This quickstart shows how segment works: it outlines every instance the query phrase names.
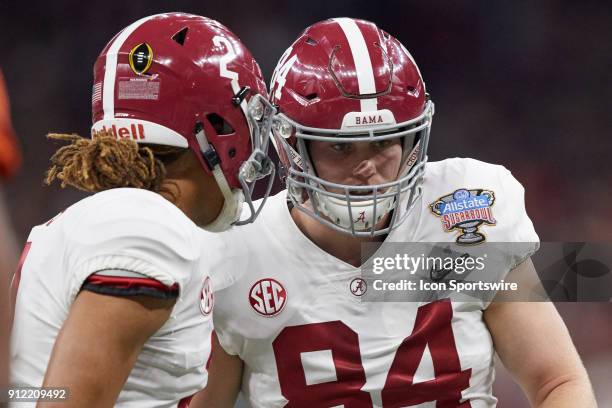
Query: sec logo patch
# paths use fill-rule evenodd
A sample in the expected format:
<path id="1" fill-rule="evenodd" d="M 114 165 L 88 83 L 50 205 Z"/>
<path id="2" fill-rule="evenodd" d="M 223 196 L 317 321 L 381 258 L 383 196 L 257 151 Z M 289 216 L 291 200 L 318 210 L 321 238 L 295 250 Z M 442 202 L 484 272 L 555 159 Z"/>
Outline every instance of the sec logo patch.
<path id="1" fill-rule="evenodd" d="M 204 281 L 203 286 L 201 292 L 200 309 L 203 315 L 208 316 L 212 312 L 214 304 L 214 298 L 209 277 L 206 277 Z"/>
<path id="2" fill-rule="evenodd" d="M 282 311 L 287 301 L 287 292 L 281 283 L 274 279 L 269 278 L 259 280 L 253 284 L 249 292 L 249 302 L 252 308 L 261 316 L 270 317 L 277 315 Z"/>

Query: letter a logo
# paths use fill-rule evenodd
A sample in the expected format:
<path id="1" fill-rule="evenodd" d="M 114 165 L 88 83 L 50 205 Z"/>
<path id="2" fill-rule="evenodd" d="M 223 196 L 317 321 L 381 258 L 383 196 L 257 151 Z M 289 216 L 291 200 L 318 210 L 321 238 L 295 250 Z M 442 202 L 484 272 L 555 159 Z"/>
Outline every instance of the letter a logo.
<path id="1" fill-rule="evenodd" d="M 358 218 L 355 220 L 356 224 L 358 222 L 366 222 L 365 215 L 365 211 L 361 211 L 359 214 Z"/>

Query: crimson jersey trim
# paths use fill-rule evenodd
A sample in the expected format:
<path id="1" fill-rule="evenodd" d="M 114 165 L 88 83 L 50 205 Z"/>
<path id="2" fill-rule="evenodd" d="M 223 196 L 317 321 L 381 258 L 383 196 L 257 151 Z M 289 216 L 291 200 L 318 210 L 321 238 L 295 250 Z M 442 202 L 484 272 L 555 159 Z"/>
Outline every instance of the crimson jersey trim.
<path id="1" fill-rule="evenodd" d="M 141 295 L 164 299 L 173 299 L 178 297 L 179 293 L 179 287 L 176 283 L 172 286 L 168 286 L 154 279 L 148 278 L 118 277 L 93 274 L 86 279 L 81 289 L 101 294 L 119 296 L 137 296 Z"/>

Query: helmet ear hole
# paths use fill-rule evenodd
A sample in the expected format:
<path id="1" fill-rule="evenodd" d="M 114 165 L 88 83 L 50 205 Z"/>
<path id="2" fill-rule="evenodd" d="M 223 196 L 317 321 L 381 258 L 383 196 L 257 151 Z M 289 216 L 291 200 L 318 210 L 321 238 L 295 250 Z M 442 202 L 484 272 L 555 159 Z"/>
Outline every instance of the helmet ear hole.
<path id="1" fill-rule="evenodd" d="M 217 135 L 226 135 L 233 134 L 235 131 L 229 123 L 221 116 L 215 113 L 211 113 L 207 115 L 207 118 L 212 127 L 214 128 Z"/>
<path id="2" fill-rule="evenodd" d="M 180 45 L 183 46 L 185 41 L 188 30 L 188 27 L 185 27 L 172 36 L 172 40 L 173 40 Z"/>
<path id="3" fill-rule="evenodd" d="M 309 37 L 305 40 L 306 44 L 313 46 L 317 45 L 319 43 L 316 40 L 311 37 Z"/>

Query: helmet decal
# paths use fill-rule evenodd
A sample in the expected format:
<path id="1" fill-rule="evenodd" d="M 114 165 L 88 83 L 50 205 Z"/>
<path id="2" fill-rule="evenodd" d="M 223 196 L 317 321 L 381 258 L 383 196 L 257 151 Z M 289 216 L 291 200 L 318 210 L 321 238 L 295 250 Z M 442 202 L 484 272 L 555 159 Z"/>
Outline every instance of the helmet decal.
<path id="1" fill-rule="evenodd" d="M 271 82 L 271 90 L 275 88 L 275 84 L 277 84 L 274 92 L 275 98 L 280 98 L 281 94 L 285 81 L 285 77 L 290 69 L 297 59 L 297 55 L 294 55 L 290 58 L 288 58 L 292 51 L 292 47 L 289 47 L 281 57 L 273 74 Z"/>
<path id="2" fill-rule="evenodd" d="M 117 70 L 117 59 L 119 50 L 123 45 L 126 39 L 139 27 L 155 16 L 148 16 L 133 23 L 127 27 L 117 35 L 110 45 L 106 54 L 105 69 L 104 75 L 102 99 L 103 105 L 104 119 L 113 119 L 115 116 L 115 106 L 114 101 L 115 97 L 114 93 Z"/>
<path id="3" fill-rule="evenodd" d="M 131 68 L 136 74 L 141 75 L 146 73 L 151 66 L 153 59 L 153 51 L 150 45 L 146 43 L 142 43 L 132 48 L 128 56 L 128 60 Z"/>
<path id="4" fill-rule="evenodd" d="M 353 19 L 347 18 L 338 18 L 334 20 L 338 23 L 347 39 L 354 62 L 355 66 L 355 71 L 357 75 L 358 87 L 360 95 L 373 95 L 377 93 L 374 77 L 372 62 L 366 44 L 363 34 Z M 377 97 L 360 99 L 360 107 L 362 112 L 377 111 Z"/>

